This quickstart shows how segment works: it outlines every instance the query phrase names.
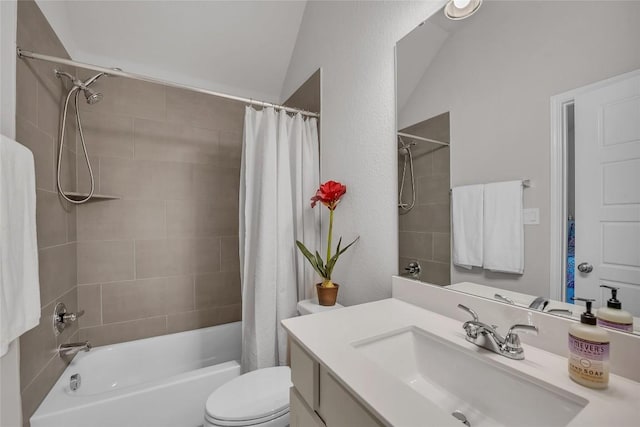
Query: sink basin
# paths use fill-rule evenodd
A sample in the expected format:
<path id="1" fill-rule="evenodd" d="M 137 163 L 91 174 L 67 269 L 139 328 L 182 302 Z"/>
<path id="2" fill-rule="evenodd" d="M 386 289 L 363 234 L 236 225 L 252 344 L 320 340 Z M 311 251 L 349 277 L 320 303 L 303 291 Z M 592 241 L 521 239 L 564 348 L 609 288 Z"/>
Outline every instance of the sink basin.
<path id="1" fill-rule="evenodd" d="M 466 420 L 471 427 L 494 426 L 514 427 L 519 426 L 540 426 L 557 427 L 566 426 L 586 405 L 588 401 L 498 363 L 484 356 L 485 350 L 479 349 L 473 351 L 446 341 L 419 328 L 410 327 L 354 343 L 355 348 L 389 374 L 410 387 L 433 403 L 462 421 Z"/>

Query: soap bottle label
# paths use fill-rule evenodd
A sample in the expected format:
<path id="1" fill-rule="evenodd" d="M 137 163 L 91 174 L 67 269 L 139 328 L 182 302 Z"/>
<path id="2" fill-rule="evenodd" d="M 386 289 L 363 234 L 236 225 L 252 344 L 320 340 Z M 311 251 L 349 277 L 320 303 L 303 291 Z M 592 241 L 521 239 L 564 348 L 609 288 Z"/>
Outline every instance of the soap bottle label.
<path id="1" fill-rule="evenodd" d="M 595 342 L 579 338 L 569 334 L 569 348 L 570 352 L 569 359 L 569 371 L 571 375 L 585 381 L 601 384 L 608 384 L 609 360 L 609 342 Z"/>
<path id="2" fill-rule="evenodd" d="M 601 326 L 628 332 L 633 332 L 633 324 L 620 323 L 606 320 L 598 318 L 597 322 L 598 326 Z"/>

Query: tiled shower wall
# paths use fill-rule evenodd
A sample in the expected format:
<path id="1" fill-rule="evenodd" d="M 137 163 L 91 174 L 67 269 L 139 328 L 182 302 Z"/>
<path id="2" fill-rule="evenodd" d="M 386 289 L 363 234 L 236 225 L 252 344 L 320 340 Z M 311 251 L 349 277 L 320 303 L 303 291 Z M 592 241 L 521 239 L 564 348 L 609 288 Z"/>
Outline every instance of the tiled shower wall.
<path id="1" fill-rule="evenodd" d="M 76 273 L 77 264 L 76 243 L 76 208 L 62 201 L 57 195 L 55 176 L 60 110 L 60 102 L 66 91 L 62 83 L 54 74 L 55 64 L 17 59 L 16 76 L 16 139 L 33 152 L 36 172 L 37 231 L 39 252 L 41 311 L 40 324 L 20 337 L 20 379 L 24 424 L 28 425 L 29 418 L 67 365 L 55 352 L 59 344 L 77 340 L 78 328 L 76 323 L 56 337 L 53 332 L 52 317 L 55 305 L 58 301 L 63 301 L 71 313 L 77 310 Z M 18 1 L 17 43 L 21 48 L 68 58 L 69 56 L 37 6 L 33 1 Z M 68 127 L 68 149 L 63 152 L 63 186 L 68 190 L 73 190 L 75 183 L 75 132 L 72 127 Z M 73 69 L 56 67 L 72 73 Z"/>
<path id="2" fill-rule="evenodd" d="M 400 274 L 404 273 L 404 268 L 412 261 L 418 261 L 422 268 L 420 280 L 439 285 L 450 285 L 450 277 L 450 162 L 449 147 L 418 141 L 412 148 L 416 194 L 416 205 L 409 213 L 399 216 L 399 260 Z M 450 142 L 449 127 L 449 112 L 401 130 L 401 132 L 445 142 Z M 411 196 L 409 164 L 407 168 L 403 200 L 409 203 Z M 399 156 L 398 167 L 400 180 L 403 168 L 403 157 Z"/>
<path id="3" fill-rule="evenodd" d="M 238 199 L 244 104 L 194 92 L 118 77 L 102 77 L 93 87 L 105 95 L 101 102 L 93 105 L 83 104 L 81 110 L 83 127 L 96 181 L 96 193 L 119 197 L 119 199 L 91 202 L 77 208 L 78 261 L 78 302 L 86 314 L 80 320 L 80 340 L 88 340 L 94 345 L 102 345 L 176 332 L 240 320 L 241 312 L 238 248 Z M 88 191 L 88 174 L 78 141 L 77 162 L 79 191 Z M 82 78 L 93 75 L 82 70 Z"/>

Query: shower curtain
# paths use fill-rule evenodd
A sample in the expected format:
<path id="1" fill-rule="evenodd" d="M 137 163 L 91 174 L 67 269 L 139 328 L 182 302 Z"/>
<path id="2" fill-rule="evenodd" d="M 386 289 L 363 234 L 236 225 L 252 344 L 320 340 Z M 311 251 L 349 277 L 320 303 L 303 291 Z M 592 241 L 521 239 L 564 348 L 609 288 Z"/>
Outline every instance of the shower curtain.
<path id="1" fill-rule="evenodd" d="M 240 183 L 239 230 L 240 265 L 242 289 L 242 372 L 286 364 L 287 336 L 279 321 L 296 315 L 296 301 L 311 297 L 316 274 L 297 250 L 294 240 L 302 240 L 309 247 L 319 247 L 319 211 L 310 208 L 310 200 L 319 185 L 319 156 L 317 120 L 313 118 L 304 120 L 300 114 L 290 118 L 284 111 L 276 112 L 272 107 L 259 111 L 246 107 Z"/>

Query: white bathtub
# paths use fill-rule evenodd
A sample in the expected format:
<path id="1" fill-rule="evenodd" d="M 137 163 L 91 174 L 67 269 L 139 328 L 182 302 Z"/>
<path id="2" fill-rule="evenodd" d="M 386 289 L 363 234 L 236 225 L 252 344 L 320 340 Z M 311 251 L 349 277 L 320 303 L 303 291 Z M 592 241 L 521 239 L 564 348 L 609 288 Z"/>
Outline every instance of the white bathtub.
<path id="1" fill-rule="evenodd" d="M 241 350 L 241 321 L 208 328 L 95 348 L 88 352 L 79 353 L 69 365 L 30 420 L 32 427 L 130 427 L 192 427 L 203 424 L 204 405 L 209 394 L 221 385 L 240 374 L 239 362 Z M 70 377 L 74 374 L 81 374 L 81 385 L 77 391 L 70 391 Z"/>

